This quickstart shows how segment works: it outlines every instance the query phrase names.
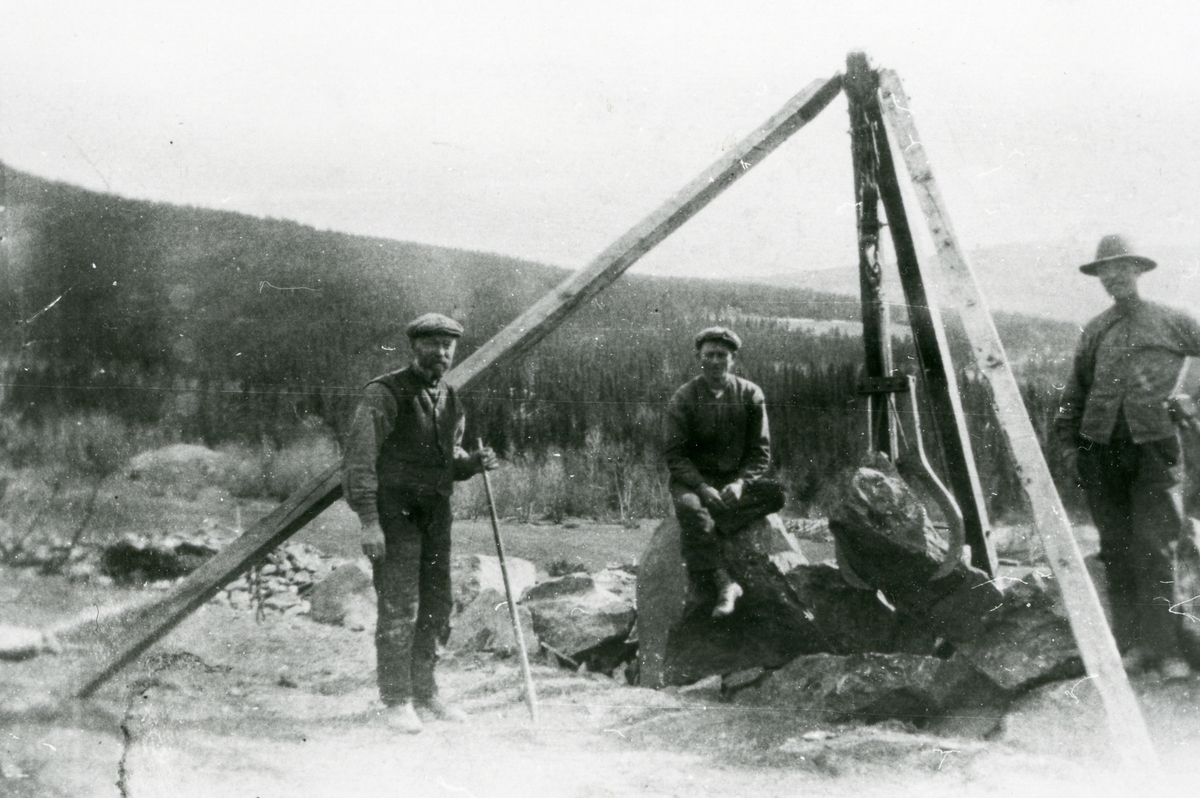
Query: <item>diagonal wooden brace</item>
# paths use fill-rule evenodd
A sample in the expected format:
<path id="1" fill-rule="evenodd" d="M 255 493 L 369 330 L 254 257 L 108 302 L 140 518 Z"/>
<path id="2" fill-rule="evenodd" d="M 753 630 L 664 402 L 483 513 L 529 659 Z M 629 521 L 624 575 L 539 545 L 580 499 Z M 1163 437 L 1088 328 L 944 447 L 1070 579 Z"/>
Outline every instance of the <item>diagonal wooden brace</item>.
<path id="1" fill-rule="evenodd" d="M 647 252 L 693 216 L 824 109 L 841 91 L 841 74 L 812 82 L 766 121 L 671 198 L 608 247 L 586 267 L 566 279 L 447 374 L 446 381 L 462 392 L 470 388 L 491 368 L 520 356 L 557 327 L 578 307 L 613 282 Z M 86 698 L 209 599 L 341 497 L 340 467 L 334 467 L 305 485 L 279 507 L 183 581 L 161 601 L 132 610 L 126 617 L 111 619 L 99 640 L 95 667 L 89 667 L 70 694 Z"/>
<path id="2" fill-rule="evenodd" d="M 1115 746 L 1127 764 L 1141 770 L 1158 768 L 1158 761 L 1149 734 L 1121 663 L 1119 653 L 1054 483 L 991 315 L 972 270 L 956 238 L 911 113 L 908 99 L 894 71 L 881 72 L 881 87 L 885 120 L 895 135 L 939 255 L 944 277 L 954 298 L 980 371 L 991 386 L 994 410 L 1001 430 L 1013 453 L 1020 482 L 1027 496 L 1055 578 L 1059 583 L 1071 625 L 1086 668 L 1101 695 Z"/>

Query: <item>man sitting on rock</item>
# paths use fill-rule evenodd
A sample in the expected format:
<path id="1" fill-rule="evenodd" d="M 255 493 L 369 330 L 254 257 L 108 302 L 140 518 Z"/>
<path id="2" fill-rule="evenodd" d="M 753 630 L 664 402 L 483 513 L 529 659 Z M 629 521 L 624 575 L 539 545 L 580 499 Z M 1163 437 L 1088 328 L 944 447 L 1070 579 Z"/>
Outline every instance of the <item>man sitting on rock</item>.
<path id="1" fill-rule="evenodd" d="M 742 340 L 732 331 L 722 327 L 710 327 L 696 335 L 695 344 L 701 375 L 682 385 L 671 398 L 667 409 L 665 454 L 670 474 L 669 488 L 681 530 L 681 550 L 693 586 L 701 595 L 715 597 L 714 617 L 730 616 L 743 590 L 725 569 L 718 534 L 731 535 L 762 516 L 780 510 L 785 502 L 780 485 L 764 478 L 770 463 L 769 431 L 764 394 L 758 386 L 731 373 Z"/>

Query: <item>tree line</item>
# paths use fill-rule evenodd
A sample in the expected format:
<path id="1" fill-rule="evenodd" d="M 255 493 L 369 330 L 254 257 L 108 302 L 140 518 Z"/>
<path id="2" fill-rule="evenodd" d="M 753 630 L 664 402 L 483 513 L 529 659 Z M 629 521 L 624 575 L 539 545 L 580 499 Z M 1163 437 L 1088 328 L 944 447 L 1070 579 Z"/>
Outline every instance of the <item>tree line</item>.
<path id="1" fill-rule="evenodd" d="M 180 440 L 284 443 L 317 430 L 341 437 L 365 380 L 406 362 L 405 321 L 430 309 L 453 315 L 467 326 L 459 357 L 465 357 L 565 276 L 561 269 L 507 257 L 339 234 L 284 221 L 123 199 L 37 179 L 0 165 L 9 261 L 0 301 L 9 332 L 2 345 L 3 411 L 32 426 L 81 412 L 107 412 L 128 423 L 157 426 Z M 858 460 L 864 448 L 864 412 L 856 390 L 862 343 L 855 334 L 814 332 L 786 319 L 857 320 L 858 299 L 794 288 L 629 275 L 596 297 L 520 362 L 493 372 L 466 397 L 472 441 L 477 434 L 508 456 L 530 462 L 605 444 L 606 456 L 657 469 L 662 411 L 673 389 L 696 373 L 692 337 L 699 328 L 720 322 L 736 328 L 746 341 L 737 369 L 765 389 L 773 433 L 775 462 L 800 506 L 817 504 L 830 477 Z M 1021 374 L 1034 420 L 1057 404 L 1056 391 L 1078 328 L 1053 322 L 1000 316 L 997 323 Z M 977 435 L 981 471 L 995 488 L 990 499 L 993 515 L 1020 511 L 1019 489 L 1011 481 L 984 389 L 964 373 L 964 402 Z M 897 338 L 898 362 L 911 363 L 911 345 Z"/>

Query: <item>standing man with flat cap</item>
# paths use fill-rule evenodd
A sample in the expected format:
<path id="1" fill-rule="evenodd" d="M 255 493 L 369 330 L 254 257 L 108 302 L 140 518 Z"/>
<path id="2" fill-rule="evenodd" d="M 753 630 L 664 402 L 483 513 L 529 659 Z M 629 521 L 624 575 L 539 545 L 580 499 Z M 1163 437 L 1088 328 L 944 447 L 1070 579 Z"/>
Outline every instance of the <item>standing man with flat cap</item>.
<path id="1" fill-rule="evenodd" d="M 1191 668 L 1182 657 L 1176 630 L 1179 617 L 1171 613 L 1174 575 L 1173 548 L 1187 531 L 1182 503 L 1183 460 L 1178 432 L 1168 409 L 1168 397 L 1178 389 L 1187 357 L 1200 355 L 1200 324 L 1186 313 L 1140 298 L 1137 277 L 1156 266 L 1154 260 L 1135 254 L 1126 240 L 1117 234 L 1102 238 L 1094 261 L 1079 267 L 1082 273 L 1098 277 L 1115 304 L 1086 325 L 1075 356 L 1073 372 L 1065 390 L 1056 423 L 1059 441 L 1076 465 L 1100 539 L 1100 557 L 1106 569 L 1115 635 L 1127 670 L 1134 672 L 1157 668 L 1166 679 L 1187 678 Z"/>
<path id="2" fill-rule="evenodd" d="M 434 673 L 438 642 L 445 642 L 452 606 L 450 575 L 451 521 L 450 498 L 454 482 L 497 467 L 497 457 L 488 447 L 469 455 L 462 447 L 465 417 L 454 390 L 442 378 L 451 366 L 463 326 L 449 317 L 429 312 L 406 326 L 413 356 L 409 366 L 369 381 L 352 423 L 344 459 L 344 493 L 351 508 L 358 514 L 362 527 L 362 549 L 372 563 L 378 602 L 376 639 L 378 687 L 390 726 L 415 734 L 423 729 L 418 709 L 439 719 L 465 721 L 462 711 L 447 705 L 438 696 Z"/>
<path id="3" fill-rule="evenodd" d="M 701 375 L 682 385 L 670 399 L 666 416 L 665 455 L 670 474 L 669 488 L 681 530 L 681 550 L 693 586 L 701 596 L 714 601 L 713 617 L 730 616 L 743 590 L 726 570 L 717 534 L 731 535 L 760 517 L 782 509 L 785 500 L 780 485 L 764 478 L 770 463 L 769 428 L 763 392 L 756 384 L 731 374 L 742 341 L 734 332 L 720 326 L 703 329 L 694 339 Z"/>

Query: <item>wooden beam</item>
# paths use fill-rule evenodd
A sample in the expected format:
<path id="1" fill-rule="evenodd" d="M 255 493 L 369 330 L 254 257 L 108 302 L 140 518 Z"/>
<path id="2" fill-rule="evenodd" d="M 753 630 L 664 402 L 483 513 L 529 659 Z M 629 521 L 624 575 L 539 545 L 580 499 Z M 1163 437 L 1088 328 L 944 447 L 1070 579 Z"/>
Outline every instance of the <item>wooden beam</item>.
<path id="1" fill-rule="evenodd" d="M 995 553 L 988 536 L 989 523 L 955 372 L 945 331 L 935 299 L 926 291 L 883 119 L 877 93 L 872 93 L 871 101 L 864 104 L 876 146 L 878 183 L 896 255 L 898 268 L 923 379 L 932 407 L 932 413 L 945 460 L 947 481 L 962 512 L 965 540 L 971 546 L 972 564 L 994 576 L 998 566 Z"/>
<path id="2" fill-rule="evenodd" d="M 446 381 L 461 391 L 470 387 L 491 368 L 520 356 L 557 327 L 579 306 L 608 286 L 647 252 L 694 215 L 824 109 L 841 90 L 841 74 L 813 82 L 690 183 L 616 241 L 586 267 L 565 280 L 446 375 Z M 335 467 L 309 482 L 283 504 L 180 583 L 166 598 L 123 618 L 109 619 L 110 634 L 99 654 L 100 663 L 86 673 L 72 694 L 82 698 L 92 693 L 236 577 L 245 572 L 341 496 L 340 467 Z"/>
<path id="3" fill-rule="evenodd" d="M 815 81 L 786 103 L 779 111 L 681 190 L 613 243 L 587 266 L 567 279 L 465 360 L 454 372 L 459 385 L 464 386 L 474 381 L 487 369 L 517 357 L 536 344 L 578 307 L 614 281 L 640 258 L 709 203 L 718 195 L 818 114 L 841 90 L 841 74 L 829 79 Z"/>
<path id="4" fill-rule="evenodd" d="M 865 53 L 852 53 L 848 55 L 844 89 L 848 102 L 851 127 L 851 148 L 855 195 L 864 355 L 864 374 L 867 381 L 890 379 L 894 370 L 888 308 L 883 298 L 879 242 L 881 225 L 879 217 L 878 162 L 875 151 L 875 143 L 866 106 L 875 101 L 878 87 L 877 74 L 869 68 Z M 893 401 L 886 393 L 867 395 L 870 447 L 893 458 L 897 453 L 898 442 L 890 411 Z"/>
<path id="5" fill-rule="evenodd" d="M 339 465 L 313 479 L 224 549 L 186 577 L 161 601 L 135 608 L 128 615 L 109 618 L 104 622 L 104 635 L 92 635 L 102 649 L 91 654 L 102 662 L 93 672 L 86 674 L 72 694 L 86 698 L 194 611 L 213 597 L 220 589 L 260 561 L 342 495 L 341 470 Z"/>
<path id="6" fill-rule="evenodd" d="M 1158 762 L 1150 737 L 1121 663 L 1120 656 L 1055 486 L 991 315 L 974 274 L 956 238 L 911 113 L 909 102 L 895 72 L 883 71 L 881 81 L 884 115 L 897 140 L 940 257 L 942 268 L 965 327 L 980 371 L 990 384 L 998 423 L 1015 457 L 1018 476 L 1033 509 L 1035 525 L 1044 543 L 1051 568 L 1059 583 L 1073 631 L 1087 669 L 1102 697 L 1115 747 L 1128 764 L 1141 768 L 1157 768 Z"/>

